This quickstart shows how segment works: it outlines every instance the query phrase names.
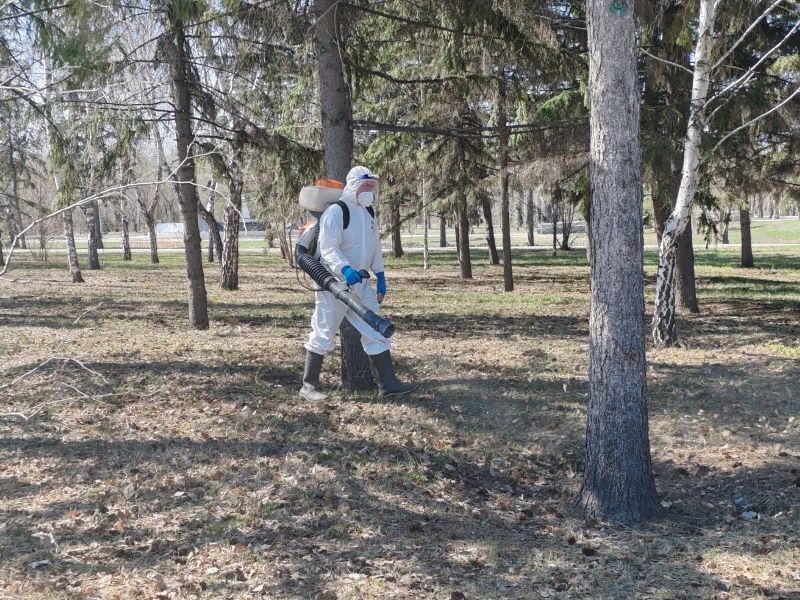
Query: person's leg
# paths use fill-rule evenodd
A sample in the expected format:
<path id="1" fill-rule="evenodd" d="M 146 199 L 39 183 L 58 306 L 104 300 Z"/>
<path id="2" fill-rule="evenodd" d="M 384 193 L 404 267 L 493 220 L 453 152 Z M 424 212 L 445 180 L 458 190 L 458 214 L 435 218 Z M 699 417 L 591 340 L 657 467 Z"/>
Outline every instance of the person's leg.
<path id="1" fill-rule="evenodd" d="M 361 335 L 361 340 L 364 351 L 368 354 L 378 381 L 380 393 L 382 397 L 407 394 L 417 388 L 417 384 L 408 384 L 400 382 L 396 377 L 390 352 L 390 345 L 389 341 L 368 325 L 359 317 L 348 309 L 346 317 Z M 374 291 L 367 281 L 365 283 L 354 287 L 361 302 L 377 314 L 380 310 Z"/>
<path id="2" fill-rule="evenodd" d="M 307 400 L 317 402 L 327 399 L 326 395 L 318 391 L 320 374 L 324 356 L 334 348 L 336 333 L 347 310 L 344 305 L 327 292 L 316 292 L 315 308 L 311 323 L 312 328 L 305 346 L 307 351 L 303 379 L 303 384 L 299 392 L 300 396 Z"/>

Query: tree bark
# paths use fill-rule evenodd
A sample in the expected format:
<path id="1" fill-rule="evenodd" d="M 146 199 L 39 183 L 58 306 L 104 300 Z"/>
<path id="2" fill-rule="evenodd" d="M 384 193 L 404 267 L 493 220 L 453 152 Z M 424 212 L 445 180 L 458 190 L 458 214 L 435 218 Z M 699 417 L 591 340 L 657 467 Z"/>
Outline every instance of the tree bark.
<path id="1" fill-rule="evenodd" d="M 145 216 L 146 225 L 148 229 L 149 237 L 150 260 L 152 264 L 157 264 L 160 262 L 158 252 L 158 248 L 155 219 L 148 212 Z"/>
<path id="2" fill-rule="evenodd" d="M 101 266 L 99 261 L 95 211 L 97 207 L 92 201 L 85 205 L 85 214 L 87 230 L 88 264 L 90 270 L 100 270 Z"/>
<path id="3" fill-rule="evenodd" d="M 440 210 L 439 217 L 439 248 L 447 248 L 447 232 L 446 219 Z"/>
<path id="4" fill-rule="evenodd" d="M 484 219 L 486 223 L 486 238 L 490 256 L 490 265 L 499 265 L 500 263 L 495 238 L 491 205 L 487 198 L 481 202 Z"/>
<path id="5" fill-rule="evenodd" d="M 394 258 L 400 258 L 405 254 L 402 247 L 401 230 L 401 217 L 399 207 L 399 198 L 395 197 L 390 203 L 391 226 L 392 248 L 392 254 Z"/>
<path id="6" fill-rule="evenodd" d="M 552 232 L 552 255 L 553 257 L 557 256 L 557 247 L 558 243 L 557 234 L 557 225 L 558 221 L 557 216 L 558 214 L 556 202 L 554 200 L 551 204 L 551 210 Z"/>
<path id="7" fill-rule="evenodd" d="M 423 171 L 421 184 L 422 186 L 422 191 L 421 195 L 423 208 L 423 267 L 426 271 L 429 267 L 429 240 L 430 218 L 430 213 L 427 200 L 427 189 L 424 171 Z"/>
<path id="8" fill-rule="evenodd" d="M 684 145 L 684 158 L 680 186 L 674 208 L 664 227 L 660 246 L 659 261 L 656 280 L 656 297 L 652 328 L 652 336 L 656 345 L 671 346 L 677 344 L 676 311 L 676 288 L 675 284 L 676 256 L 679 239 L 690 220 L 693 201 L 699 177 L 700 151 L 705 120 L 705 104 L 709 87 L 716 0 L 700 0 L 698 41 L 696 45 L 692 92 L 686 139 Z"/>
<path id="9" fill-rule="evenodd" d="M 216 221 L 214 217 L 214 213 L 217 194 L 216 188 L 217 184 L 216 180 L 211 180 L 208 184 L 210 191 L 209 199 L 206 209 L 207 213 L 211 216 L 213 223 L 213 228 L 206 215 L 201 213 L 209 227 L 208 252 L 208 263 L 214 263 L 215 245 L 215 237 L 212 232 L 212 229 L 217 230 Z M 221 255 L 218 250 L 217 255 Z"/>
<path id="10" fill-rule="evenodd" d="M 469 244 L 469 222 L 465 195 L 462 190 L 460 194 L 461 198 L 459 202 L 458 213 L 459 225 L 457 235 L 457 240 L 459 252 L 458 253 L 460 268 L 460 275 L 463 280 L 472 279 L 472 275 L 471 258 Z"/>
<path id="11" fill-rule="evenodd" d="M 334 172 L 337 180 L 344 182 L 350 167 L 353 152 L 352 111 L 350 90 L 343 67 L 340 51 L 341 37 L 341 7 L 337 6 L 336 0 L 315 0 L 316 28 L 321 114 L 321 121 L 326 169 L 330 178 Z"/>
<path id="12" fill-rule="evenodd" d="M 207 298 L 203 271 L 201 239 L 199 229 L 197 211 L 199 200 L 196 185 L 196 174 L 194 158 L 191 152 L 191 146 L 194 139 L 191 121 L 191 98 L 188 66 L 186 62 L 185 49 L 186 40 L 182 22 L 178 18 L 171 25 L 165 37 L 171 72 L 173 88 L 174 117 L 176 126 L 176 142 L 179 165 L 176 173 L 176 177 L 179 194 L 179 203 L 184 226 L 184 243 L 188 289 L 189 324 L 192 329 L 207 329 L 209 324 Z"/>
<path id="13" fill-rule="evenodd" d="M 645 371 L 642 194 L 640 156 L 636 30 L 632 10 L 621 13 L 611 11 L 606 0 L 588 0 L 589 79 L 591 138 L 590 150 L 591 224 L 589 379 L 589 399 L 586 442 L 586 466 L 578 504 L 587 514 L 598 515 L 620 522 L 637 522 L 653 517 L 659 506 L 650 460 Z"/>
<path id="14" fill-rule="evenodd" d="M 213 250 L 209 250 L 209 256 L 212 252 L 216 252 L 216 255 L 220 257 L 223 255 L 223 244 L 218 223 L 212 214 L 200 203 L 198 203 L 198 213 L 206 223 L 209 229 L 209 244 L 213 246 Z"/>
<path id="15" fill-rule="evenodd" d="M 509 191 L 508 148 L 507 85 L 505 68 L 504 65 L 501 69 L 501 76 L 499 81 L 498 100 L 498 124 L 499 128 L 498 147 L 498 161 L 500 180 L 501 212 L 501 226 L 503 261 L 504 291 L 509 292 L 514 290 L 513 269 L 512 262 L 511 245 Z"/>
<path id="16" fill-rule="evenodd" d="M 62 214 L 67 253 L 68 263 L 70 270 L 71 278 L 73 283 L 84 283 L 79 264 L 74 235 L 73 219 L 71 210 L 65 210 Z M 59 187 L 57 183 L 57 188 Z"/>
<path id="17" fill-rule="evenodd" d="M 741 267 L 746 268 L 752 268 L 754 265 L 751 238 L 751 221 L 749 208 L 743 206 L 740 210 L 741 244 Z"/>
<path id="18" fill-rule="evenodd" d="M 122 235 L 123 257 L 123 261 L 131 261 L 132 259 L 130 243 L 129 236 L 129 226 L 127 218 L 123 217 L 122 220 Z"/>
<path id="19" fill-rule="evenodd" d="M 682 234 L 678 237 L 675 268 L 676 302 L 677 307 L 687 310 L 692 313 L 700 313 L 696 290 L 696 283 L 694 267 L 695 262 L 692 237 L 693 235 L 691 219 Z"/>
<path id="20" fill-rule="evenodd" d="M 239 231 L 242 202 L 243 179 L 242 151 L 237 149 L 228 167 L 230 176 L 229 189 L 230 197 L 226 209 L 225 232 L 225 241 L 221 258 L 221 288 L 228 290 L 238 290 L 239 244 Z"/>
<path id="21" fill-rule="evenodd" d="M 5 261 L 3 253 L 3 245 L 1 237 L 2 237 L 2 233 L 0 231 L 0 266 L 1 266 L 5 265 Z"/>
<path id="22" fill-rule="evenodd" d="M 99 204 L 96 199 L 92 203 L 94 207 L 94 227 L 96 238 L 96 243 L 97 249 L 104 249 L 103 237 L 102 230 L 102 224 Z"/>
<path id="23" fill-rule="evenodd" d="M 729 235 L 731 215 L 731 207 L 730 202 L 721 214 L 722 217 L 719 225 L 720 231 L 720 242 L 725 245 L 730 244 Z"/>
<path id="24" fill-rule="evenodd" d="M 527 194 L 526 205 L 526 216 L 527 238 L 527 245 L 533 247 L 535 244 L 535 208 L 533 198 L 533 189 L 528 189 L 526 193 Z"/>
<path id="25" fill-rule="evenodd" d="M 19 173 L 18 175 L 14 149 L 14 142 L 8 144 L 9 166 L 12 185 L 12 191 L 11 196 L 7 198 L 8 203 L 7 210 L 9 213 L 7 220 L 7 226 L 8 238 L 11 244 L 18 233 L 24 228 L 22 222 L 22 216 L 19 205 Z M 17 243 L 20 249 L 27 249 L 26 235 L 21 235 Z M 9 136 L 10 141 L 12 136 Z"/>
<path id="26" fill-rule="evenodd" d="M 340 30 L 340 8 L 335 0 L 315 0 L 314 5 L 316 17 L 316 37 L 318 56 L 319 92 L 326 176 L 344 182 L 351 163 L 353 150 L 352 109 L 350 90 L 344 70 L 340 52 L 341 41 Z M 361 345 L 358 331 L 345 319 L 340 328 L 342 352 L 342 385 L 349 391 L 365 391 L 374 389 L 369 360 Z"/>

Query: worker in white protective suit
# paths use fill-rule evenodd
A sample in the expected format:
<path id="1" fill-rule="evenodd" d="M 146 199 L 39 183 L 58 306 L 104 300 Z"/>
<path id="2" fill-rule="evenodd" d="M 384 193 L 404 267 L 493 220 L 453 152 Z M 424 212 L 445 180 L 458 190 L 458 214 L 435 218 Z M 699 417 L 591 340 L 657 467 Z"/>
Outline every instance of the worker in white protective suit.
<path id="1" fill-rule="evenodd" d="M 378 226 L 371 206 L 378 193 L 378 179 L 367 167 L 357 166 L 349 171 L 340 201 L 345 203 L 345 209 L 337 203 L 329 205 L 321 215 L 318 243 L 321 263 L 342 281 L 348 284 L 352 293 L 368 308 L 378 314 L 380 309 L 378 299 L 369 279 L 363 279 L 358 271 L 367 270 L 376 274 L 378 296 L 383 297 L 387 291 Z M 343 319 L 347 318 L 360 334 L 363 348 L 369 357 L 378 380 L 381 396 L 405 395 L 417 388 L 416 384 L 403 384 L 396 378 L 391 357 L 389 340 L 373 329 L 344 304 L 327 291 L 317 291 L 315 295 L 315 307 L 311 324 L 312 329 L 305 347 L 307 351 L 303 380 L 300 396 L 311 401 L 323 401 L 328 397 L 317 390 L 324 355 L 334 349 L 335 336 Z"/>

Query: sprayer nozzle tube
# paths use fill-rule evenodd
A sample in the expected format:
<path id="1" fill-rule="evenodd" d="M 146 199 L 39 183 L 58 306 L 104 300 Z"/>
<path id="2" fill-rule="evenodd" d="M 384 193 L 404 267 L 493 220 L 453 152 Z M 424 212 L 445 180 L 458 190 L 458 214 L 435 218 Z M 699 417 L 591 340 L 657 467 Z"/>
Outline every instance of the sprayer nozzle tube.
<path id="1" fill-rule="evenodd" d="M 351 309 L 371 327 L 387 338 L 393 335 L 395 328 L 391 321 L 384 319 L 363 304 L 350 290 L 346 285 L 337 279 L 317 260 L 305 253 L 296 253 L 296 264 L 305 272 L 319 285 L 321 289 L 329 292 Z"/>

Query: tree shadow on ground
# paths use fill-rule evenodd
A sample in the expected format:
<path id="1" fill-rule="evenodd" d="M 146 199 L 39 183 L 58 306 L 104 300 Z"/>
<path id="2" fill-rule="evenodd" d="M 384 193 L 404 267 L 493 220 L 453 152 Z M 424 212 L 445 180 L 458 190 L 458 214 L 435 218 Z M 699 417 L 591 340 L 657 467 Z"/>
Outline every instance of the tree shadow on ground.
<path id="1" fill-rule="evenodd" d="M 165 324 L 185 321 L 187 308 L 186 302 L 175 300 L 120 300 L 113 297 L 94 296 L 89 299 L 79 296 L 67 297 L 4 298 L 0 307 L 0 327 L 43 327 L 53 329 L 76 329 L 96 327 L 99 320 L 110 319 L 126 321 L 141 321 L 150 324 Z M 228 324 L 232 322 L 255 326 L 280 325 L 295 321 L 299 324 L 308 320 L 308 303 L 304 297 L 299 303 L 272 302 L 212 303 L 212 322 Z"/>
<path id="2" fill-rule="evenodd" d="M 358 574 L 398 580 L 419 594 L 451 589 L 485 597 L 526 598 L 540 590 L 567 594 L 580 588 L 573 576 L 579 572 L 593 585 L 601 584 L 608 571 L 621 577 L 615 587 L 625 598 L 637 595 L 643 572 L 659 592 L 676 598 L 730 588 L 684 557 L 693 543 L 710 533 L 723 532 L 722 546 L 743 556 L 759 557 L 791 533 L 782 531 L 783 521 L 767 517 L 796 510 L 799 504 L 784 462 L 777 462 L 741 474 L 709 470 L 693 474 L 670 463 L 655 463 L 659 488 L 672 505 L 661 520 L 633 531 L 570 517 L 571 490 L 558 483 L 565 477 L 561 464 L 547 464 L 536 455 L 499 467 L 454 458 L 451 453 L 428 448 L 370 443 L 337 435 L 333 418 L 308 416 L 314 429 L 322 428 L 330 437 L 307 442 L 291 442 L 289 430 L 269 441 L 171 438 L 147 440 L 63 440 L 45 435 L 2 439 L 0 451 L 35 460 L 56 460 L 49 484 L 81 492 L 37 510 L 3 510 L 4 537 L 12 542 L 0 556 L 13 569 L 21 556 L 50 557 L 49 572 L 112 573 L 142 569 L 181 570 L 211 547 L 241 549 L 242 555 L 203 585 L 236 590 L 236 565 L 268 555 L 269 592 L 278 597 L 314 597 L 336 579 Z M 290 490 L 276 490 L 265 477 L 254 483 L 255 463 L 265 458 L 285 459 L 305 456 L 304 466 L 334 469 L 333 477 L 324 481 L 309 479 L 295 481 Z M 179 526 L 160 532 L 144 525 L 127 525 L 132 505 L 181 521 Z M 765 518 L 754 524 L 740 519 L 732 503 L 745 482 L 758 493 L 744 492 Z M 186 463 L 224 471 L 219 479 L 204 479 L 181 470 Z M 94 494 L 91 480 L 117 473 L 116 485 Z M 32 534 L 47 528 L 62 548 L 54 552 Z M 221 513 L 213 508 L 238 488 L 240 500 Z M 566 526 L 577 538 L 553 540 L 551 529 Z M 774 597 L 787 591 L 778 587 L 773 590 L 749 590 Z M 420 471 L 413 478 L 402 476 L 405 467 Z M 231 460 L 240 466 L 236 471 L 225 470 Z M 378 463 L 394 469 L 388 472 L 375 470 Z M 126 498 L 126 483 L 136 487 Z"/>
<path id="3" fill-rule="evenodd" d="M 589 325 L 585 319 L 571 316 L 531 315 L 510 316 L 491 314 L 461 316 L 443 313 L 424 313 L 405 313 L 399 323 L 406 335 L 423 334 L 429 336 L 440 336 L 464 338 L 490 338 L 507 336 L 512 331 L 521 331 L 530 336 L 549 335 L 561 337 L 586 337 Z"/>

